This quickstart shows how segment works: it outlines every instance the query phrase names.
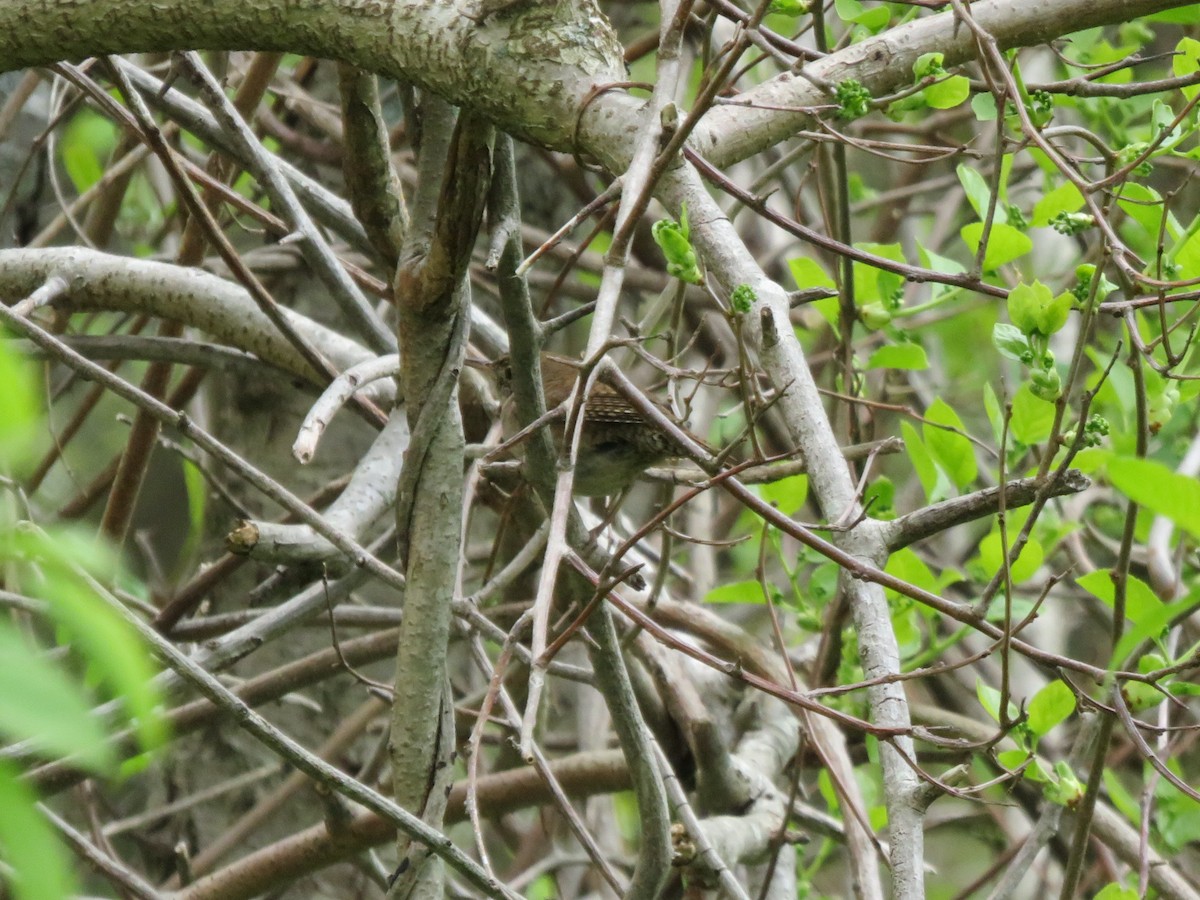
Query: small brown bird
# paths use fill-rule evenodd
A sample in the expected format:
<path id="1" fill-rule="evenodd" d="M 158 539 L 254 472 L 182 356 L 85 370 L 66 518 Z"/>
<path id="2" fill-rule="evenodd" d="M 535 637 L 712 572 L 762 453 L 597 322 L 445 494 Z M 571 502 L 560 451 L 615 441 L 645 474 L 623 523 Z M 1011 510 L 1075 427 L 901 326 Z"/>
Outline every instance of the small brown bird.
<path id="1" fill-rule="evenodd" d="M 682 452 L 675 441 L 644 417 L 640 411 L 612 386 L 600 379 L 592 386 L 584 412 L 584 422 L 576 464 L 574 481 L 575 493 L 584 496 L 599 496 L 615 494 L 631 484 L 648 468 Z M 546 407 L 551 410 L 567 401 L 579 374 L 576 362 L 543 352 L 541 363 Z M 501 399 L 507 401 L 511 396 L 511 370 L 506 356 L 491 364 Z M 562 447 L 565 424 L 561 417 L 551 422 L 550 427 L 556 446 Z M 660 405 L 665 415 L 673 419 L 672 414 Z"/>

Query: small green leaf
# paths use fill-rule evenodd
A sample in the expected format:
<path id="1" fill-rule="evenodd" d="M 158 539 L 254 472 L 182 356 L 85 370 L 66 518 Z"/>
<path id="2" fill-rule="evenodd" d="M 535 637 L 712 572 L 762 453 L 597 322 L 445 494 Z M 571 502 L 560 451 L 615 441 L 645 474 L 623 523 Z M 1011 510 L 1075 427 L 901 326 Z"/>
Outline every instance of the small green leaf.
<path id="1" fill-rule="evenodd" d="M 0 626 L 0 731 L 10 740 L 33 739 L 41 751 L 54 756 L 74 756 L 76 765 L 94 772 L 111 772 L 116 764 L 115 754 L 106 741 L 104 731 L 90 713 L 91 705 L 75 683 L 59 668 L 50 663 L 44 656 L 34 653 L 12 629 Z"/>
<path id="2" fill-rule="evenodd" d="M 835 595 L 841 571 L 837 564 L 828 562 L 814 569 L 809 579 L 808 590 L 809 598 L 814 605 L 822 607 Z"/>
<path id="3" fill-rule="evenodd" d="M 1164 691 L 1165 685 L 1161 683 L 1157 686 L 1149 683 L 1130 680 L 1122 683 L 1120 687 L 1123 698 L 1133 713 L 1143 713 L 1158 706 L 1166 700 L 1167 695 Z"/>
<path id="4" fill-rule="evenodd" d="M 762 587 L 757 580 L 748 580 L 721 585 L 708 592 L 705 596 L 704 602 L 717 604 L 746 603 L 759 605 L 763 603 Z"/>
<path id="5" fill-rule="evenodd" d="M 994 121 L 997 116 L 997 110 L 995 102 L 995 97 L 990 93 L 979 93 L 972 98 L 971 107 L 977 121 L 984 122 Z"/>
<path id="6" fill-rule="evenodd" d="M 11 350 L 8 344 L 0 343 L 0 399 L 0 460 L 3 464 L 0 469 L 19 468 L 29 459 L 30 453 L 36 442 L 40 417 L 33 373 L 30 365 Z"/>
<path id="7" fill-rule="evenodd" d="M 1173 621 L 1195 608 L 1195 589 L 1192 594 L 1171 604 L 1161 604 L 1157 612 L 1139 613 L 1140 620 L 1134 627 L 1126 630 L 1121 640 L 1114 649 L 1109 662 L 1109 669 L 1124 668 L 1131 653 L 1145 641 L 1159 638 Z"/>
<path id="8" fill-rule="evenodd" d="M 803 473 L 763 484 L 759 488 L 759 492 L 762 499 L 774 505 L 781 511 L 788 515 L 792 515 L 802 508 L 807 499 L 808 479 Z"/>
<path id="9" fill-rule="evenodd" d="M 1179 24 L 1200 24 L 1200 8 L 1193 5 L 1188 5 L 1179 9 L 1160 12 L 1144 17 L 1144 21 L 1151 22 L 1163 22 Z"/>
<path id="10" fill-rule="evenodd" d="M 1010 431 L 1017 440 L 1028 446 L 1046 440 L 1049 436 L 1053 423 L 1055 410 L 1053 406 L 1036 397 L 1031 390 L 1028 384 L 1022 384 L 1014 394 L 1012 405 L 1012 416 L 1010 420 Z"/>
<path id="11" fill-rule="evenodd" d="M 1125 599 L 1126 617 L 1136 625 L 1157 620 L 1165 605 L 1145 582 L 1130 574 L 1126 579 L 1126 595 Z M 1115 597 L 1115 588 L 1108 570 L 1096 570 L 1076 579 L 1078 585 L 1101 600 L 1110 608 L 1114 607 Z"/>
<path id="12" fill-rule="evenodd" d="M 878 369 L 882 368 L 904 370 L 922 370 L 928 368 L 928 360 L 924 349 L 921 345 L 913 343 L 885 345 L 874 352 L 869 358 L 866 367 L 870 369 Z"/>
<path id="13" fill-rule="evenodd" d="M 1200 228 L 1196 228 L 1194 223 L 1189 229 L 1189 233 L 1168 252 L 1168 259 L 1178 267 L 1176 277 L 1183 279 L 1191 279 L 1200 275 Z"/>
<path id="14" fill-rule="evenodd" d="M 1194 537 L 1200 537 L 1200 480 L 1176 474 L 1162 464 L 1154 461 L 1129 457 L 1115 457 L 1108 462 L 1108 476 L 1114 486 L 1132 500 L 1158 514 L 1167 517 L 1186 530 Z"/>
<path id="15" fill-rule="evenodd" d="M 1074 806 L 1082 798 L 1084 789 L 1074 772 L 1066 761 L 1060 760 L 1054 765 L 1054 774 L 1057 779 L 1046 786 L 1045 795 L 1050 801 L 1063 806 Z"/>
<path id="16" fill-rule="evenodd" d="M 1013 582 L 1017 584 L 1025 582 L 1034 577 L 1044 560 L 1044 549 L 1036 539 L 1031 538 L 1026 542 L 1016 560 L 1012 562 L 1009 573 Z M 982 570 L 989 577 L 1002 570 L 1004 558 L 1003 547 L 998 530 L 993 530 L 980 541 L 978 555 L 978 563 Z M 1013 532 L 1010 530 L 1010 550 Z"/>
<path id="17" fill-rule="evenodd" d="M 912 67 L 915 78 L 919 80 L 926 77 L 936 77 L 946 72 L 943 66 L 944 54 L 939 52 L 931 52 L 920 55 Z"/>
<path id="18" fill-rule="evenodd" d="M 949 483 L 934 461 L 926 445 L 914 427 L 908 422 L 902 422 L 901 429 L 906 451 L 923 488 L 928 502 L 934 502 L 944 498 L 948 493 Z"/>
<path id="19" fill-rule="evenodd" d="M 1016 228 L 1000 222 L 994 222 L 990 231 L 987 249 L 984 256 L 983 267 L 985 271 L 994 271 L 1003 265 L 1029 253 L 1033 246 L 1031 238 Z M 960 231 L 960 235 L 973 254 L 977 253 L 983 232 L 983 222 L 967 224 Z"/>
<path id="20" fill-rule="evenodd" d="M 977 679 L 976 690 L 978 699 L 984 709 L 994 721 L 1000 722 L 1000 691 L 987 685 L 982 679 Z M 1017 708 L 1010 699 L 1008 706 L 1008 721 L 1015 721 L 1018 716 Z"/>
<path id="21" fill-rule="evenodd" d="M 686 206 L 681 209 L 681 215 L 678 223 L 668 218 L 656 221 L 651 230 L 652 236 L 663 252 L 666 262 L 667 274 L 689 283 L 700 284 L 704 279 L 699 269 L 698 260 L 689 240 Z"/>
<path id="22" fill-rule="evenodd" d="M 1049 287 L 1036 280 L 1031 284 L 1020 283 L 1010 290 L 1007 302 L 1008 313 L 1013 325 L 1026 335 L 1037 334 L 1048 337 L 1064 327 L 1070 312 L 1073 296 L 1067 291 L 1055 297 Z"/>
<path id="23" fill-rule="evenodd" d="M 910 548 L 904 548 L 890 555 L 884 571 L 889 574 L 927 591 L 936 592 L 939 588 L 938 580 L 928 565 Z"/>
<path id="24" fill-rule="evenodd" d="M 1140 821 L 1141 811 L 1138 799 L 1132 795 L 1122 779 L 1112 767 L 1105 767 L 1102 776 L 1109 799 L 1120 813 L 1131 824 L 1135 825 Z"/>
<path id="25" fill-rule="evenodd" d="M 1163 199 L 1157 191 L 1138 182 L 1126 182 L 1122 187 L 1118 204 L 1123 212 L 1140 225 L 1147 235 L 1156 238 L 1163 215 Z M 1166 235 L 1173 241 L 1178 240 L 1182 232 L 1182 227 L 1173 213 L 1167 213 Z"/>
<path id="26" fill-rule="evenodd" d="M 979 219 L 983 220 L 986 216 L 990 204 L 991 192 L 987 182 L 979 172 L 965 164 L 959 164 L 956 168 L 956 174 L 965 191 L 967 198 Z"/>
<path id="27" fill-rule="evenodd" d="M 7 763 L 0 763 L 0 856 L 4 862 L 16 900 L 58 900 L 76 895 L 71 863 L 64 852 L 52 827 L 36 810 L 34 795 Z"/>
<path id="28" fill-rule="evenodd" d="M 923 425 L 922 431 L 925 442 L 934 458 L 945 470 L 956 485 L 961 488 L 971 483 L 976 479 L 978 471 L 971 441 L 962 434 L 936 426 L 942 425 L 962 432 L 966 430 L 958 414 L 941 399 L 937 397 L 925 412 L 927 423 Z"/>
<path id="29" fill-rule="evenodd" d="M 1027 364 L 1032 361 L 1033 351 L 1028 339 L 1022 331 L 1015 326 L 1004 323 L 997 323 L 993 328 L 993 344 L 1002 355 L 1013 360 Z"/>
<path id="30" fill-rule="evenodd" d="M 862 25 L 874 34 L 889 25 L 891 13 L 886 6 L 865 8 L 859 0 L 835 0 L 835 8 L 838 15 L 843 21 Z"/>
<path id="31" fill-rule="evenodd" d="M 1173 61 L 1174 74 L 1178 77 L 1184 77 L 1194 75 L 1200 68 L 1200 42 L 1190 37 L 1183 37 L 1176 46 Z M 1200 85 L 1193 84 L 1180 89 L 1186 99 L 1190 102 L 1200 90 Z"/>
<path id="32" fill-rule="evenodd" d="M 788 258 L 787 264 L 798 289 L 803 290 L 813 288 L 836 288 L 836 284 L 818 263 L 806 256 Z"/>
<path id="33" fill-rule="evenodd" d="M 880 302 L 888 312 L 894 312 L 898 307 L 897 302 L 902 292 L 904 281 L 903 277 L 893 272 L 886 271 L 866 263 L 854 262 L 853 267 L 855 298 L 861 308 L 875 302 Z M 905 262 L 903 249 L 899 243 L 885 244 L 866 242 L 856 242 L 854 246 L 858 249 L 900 263 Z"/>
<path id="34" fill-rule="evenodd" d="M 23 558 L 34 562 L 43 579 L 37 594 L 50 602 L 50 612 L 110 688 L 121 697 L 145 747 L 159 746 L 166 740 L 165 727 L 156 713 L 161 698 L 151 682 L 155 672 L 136 633 L 98 600 L 80 572 L 112 573 L 114 565 L 113 558 L 93 538 L 61 528 L 50 535 L 33 528 L 24 527 L 1 536 L 0 553 L 9 558 Z"/>
<path id="35" fill-rule="evenodd" d="M 1059 679 L 1047 684 L 1038 691 L 1030 701 L 1027 708 L 1028 717 L 1027 722 L 1030 731 L 1039 738 L 1044 736 L 1054 727 L 1066 719 L 1075 711 L 1076 699 L 1072 691 Z"/>
<path id="36" fill-rule="evenodd" d="M 116 140 L 115 126 L 106 119 L 90 109 L 84 109 L 73 117 L 65 132 L 60 149 L 63 164 L 77 191 L 81 193 L 96 184 L 103 175 L 104 161 L 115 146 Z"/>
<path id="37" fill-rule="evenodd" d="M 1013 771 L 1019 770 L 1031 756 L 1029 751 L 1021 749 L 1002 750 L 997 755 L 997 760 L 1001 766 L 1008 770 Z M 1025 773 L 1028 777 L 1031 767 L 1026 767 Z"/>
<path id="38" fill-rule="evenodd" d="M 929 106 L 936 109 L 950 109 L 961 105 L 970 95 L 970 82 L 966 77 L 959 75 L 952 75 L 930 85 L 922 91 Z"/>
<path id="39" fill-rule="evenodd" d="M 1048 225 L 1051 219 L 1061 213 L 1074 213 L 1084 206 L 1084 198 L 1078 188 L 1070 180 L 1063 183 L 1043 196 L 1034 207 L 1031 224 L 1038 227 Z"/>
<path id="40" fill-rule="evenodd" d="M 1003 436 L 1004 412 L 995 391 L 990 383 L 984 383 L 983 390 L 984 408 L 992 428 L 994 441 L 998 446 Z"/>
<path id="41" fill-rule="evenodd" d="M 863 503 L 873 518 L 880 520 L 888 520 L 894 517 L 894 508 L 895 484 L 885 476 L 880 476 L 873 480 L 864 492 Z"/>

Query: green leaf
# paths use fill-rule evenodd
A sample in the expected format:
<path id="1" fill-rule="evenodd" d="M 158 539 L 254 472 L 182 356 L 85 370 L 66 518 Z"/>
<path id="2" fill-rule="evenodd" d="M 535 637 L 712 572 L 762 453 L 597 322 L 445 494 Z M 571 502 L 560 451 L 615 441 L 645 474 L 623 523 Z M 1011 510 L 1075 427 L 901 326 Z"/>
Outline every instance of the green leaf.
<path id="1" fill-rule="evenodd" d="M 949 109 L 961 105 L 970 95 L 970 82 L 966 77 L 959 75 L 953 75 L 930 85 L 923 90 L 924 97 L 929 106 L 936 109 Z"/>
<path id="2" fill-rule="evenodd" d="M 1139 900 L 1139 895 L 1137 890 L 1132 888 L 1127 888 L 1116 882 L 1107 885 L 1094 895 L 1094 900 Z"/>
<path id="3" fill-rule="evenodd" d="M 1126 617 L 1136 625 L 1156 621 L 1164 608 L 1164 604 L 1146 583 L 1131 574 L 1126 579 Z M 1115 602 L 1115 588 L 1108 570 L 1096 570 L 1076 579 L 1078 585 L 1101 600 L 1111 609 Z"/>
<path id="4" fill-rule="evenodd" d="M 1190 37 L 1183 37 L 1176 46 L 1173 61 L 1174 74 L 1178 77 L 1185 77 L 1195 74 L 1200 68 L 1200 42 Z M 1200 85 L 1191 85 L 1180 89 L 1186 99 L 1191 101 L 1200 90 Z"/>
<path id="5" fill-rule="evenodd" d="M 802 508 L 807 499 L 808 479 L 803 473 L 772 482 L 763 484 L 759 488 L 759 492 L 762 499 L 772 504 L 787 515 L 792 515 Z"/>
<path id="6" fill-rule="evenodd" d="M 794 17 L 808 12 L 809 6 L 808 0 L 771 0 L 769 8 L 769 12 L 782 14 Z"/>
<path id="7" fill-rule="evenodd" d="M 1187 236 L 1168 252 L 1167 258 L 1175 263 L 1178 267 L 1177 277 L 1181 279 L 1191 279 L 1200 275 L 1200 228 L 1189 227 Z"/>
<path id="8" fill-rule="evenodd" d="M 956 168 L 956 173 L 969 201 L 977 216 L 981 221 L 985 218 L 990 204 L 991 192 L 987 182 L 980 173 L 965 164 L 959 164 Z"/>
<path id="9" fill-rule="evenodd" d="M 891 13 L 886 6 L 865 8 L 859 0 L 835 0 L 835 8 L 838 15 L 843 21 L 862 25 L 874 34 L 889 25 Z"/>
<path id="10" fill-rule="evenodd" d="M 787 259 L 787 264 L 798 289 L 803 290 L 813 288 L 836 288 L 836 284 L 817 262 L 806 256 L 800 256 Z"/>
<path id="11" fill-rule="evenodd" d="M 1136 182 L 1126 182 L 1122 187 L 1118 204 L 1124 213 L 1141 226 L 1148 236 L 1157 239 L 1160 225 L 1164 213 L 1162 197 L 1156 190 Z M 1182 227 L 1173 214 L 1168 214 L 1166 232 L 1168 237 L 1173 241 L 1178 239 L 1182 233 Z"/>
<path id="12" fill-rule="evenodd" d="M 38 435 L 40 416 L 32 367 L 12 351 L 7 343 L 0 343 L 0 405 L 0 469 L 18 469 L 29 460 Z"/>
<path id="13" fill-rule="evenodd" d="M 1052 728 L 1066 719 L 1075 711 L 1076 699 L 1072 691 L 1060 680 L 1055 680 L 1042 687 L 1030 701 L 1027 708 L 1028 717 L 1027 724 L 1031 731 L 1040 738 L 1046 735 Z"/>
<path id="14" fill-rule="evenodd" d="M 903 276 L 877 268 L 866 263 L 855 262 L 853 266 L 855 294 L 855 299 L 860 308 L 875 301 L 889 305 L 903 288 L 904 281 Z M 882 244 L 867 242 L 856 242 L 854 246 L 858 249 L 900 263 L 906 262 L 901 244 Z"/>
<path id="15" fill-rule="evenodd" d="M 1012 288 L 1007 299 L 1007 310 L 1013 325 L 1024 335 L 1042 334 L 1047 335 L 1053 333 L 1042 330 L 1045 308 L 1053 304 L 1054 298 L 1050 288 L 1036 280 L 1031 284 L 1020 283 Z"/>
<path id="16" fill-rule="evenodd" d="M 1010 577 L 1014 583 L 1020 584 L 1034 577 L 1044 560 L 1044 549 L 1037 539 L 1030 538 L 1022 548 L 1020 554 L 1010 567 Z M 1004 559 L 1003 546 L 998 531 L 993 530 L 980 541 L 977 562 L 988 578 L 1002 570 Z M 1010 550 L 1012 540 L 1016 533 L 1016 529 L 1010 529 Z"/>
<path id="17" fill-rule="evenodd" d="M 111 772 L 116 764 L 115 754 L 106 742 L 104 731 L 90 713 L 91 705 L 76 683 L 44 656 L 34 652 L 16 632 L 6 625 L 0 628 L 0 731 L 10 740 L 32 739 L 47 756 L 73 756 L 80 767 L 99 773 Z"/>
<path id="18" fill-rule="evenodd" d="M 77 191 L 81 193 L 94 185 L 103 175 L 104 161 L 115 146 L 116 138 L 115 126 L 103 117 L 89 109 L 85 109 L 73 117 L 65 132 L 60 147 L 63 164 Z"/>
<path id="19" fill-rule="evenodd" d="M 1003 436 L 1004 412 L 999 399 L 990 383 L 984 383 L 983 390 L 984 408 L 993 432 L 993 439 L 998 446 Z"/>
<path id="20" fill-rule="evenodd" d="M 1022 384 L 1013 396 L 1010 430 L 1013 436 L 1024 445 L 1031 445 L 1046 440 L 1050 434 L 1054 418 L 1054 406 L 1040 399 L 1033 394 L 1028 384 Z"/>
<path id="21" fill-rule="evenodd" d="M 808 599 L 819 608 L 823 608 L 826 603 L 835 596 L 841 571 L 837 563 L 827 562 L 815 568 L 810 576 L 808 584 Z"/>
<path id="22" fill-rule="evenodd" d="M 895 514 L 894 508 L 895 484 L 886 476 L 879 476 L 871 481 L 863 494 L 863 504 L 873 517 L 880 520 L 891 520 Z"/>
<path id="23" fill-rule="evenodd" d="M 985 271 L 993 271 L 1003 265 L 1029 253 L 1033 245 L 1029 236 L 1014 227 L 995 221 L 989 234 L 988 246 L 984 256 L 983 267 Z M 983 222 L 967 224 L 960 231 L 960 235 L 973 254 L 977 253 L 983 230 Z"/>
<path id="24" fill-rule="evenodd" d="M 935 77 L 944 73 L 944 53 L 936 52 L 931 52 L 920 55 L 912 67 L 915 78 L 919 80 L 926 77 Z"/>
<path id="25" fill-rule="evenodd" d="M 1166 852 L 1173 856 L 1183 852 L 1200 839 L 1200 804 L 1163 778 L 1155 791 L 1157 812 L 1154 818 L 1156 829 L 1162 840 Z M 1182 770 L 1180 763 L 1174 759 L 1167 761 L 1178 773 Z"/>
<path id="26" fill-rule="evenodd" d="M 1001 698 L 1000 691 L 987 685 L 981 679 L 977 678 L 976 690 L 978 699 L 984 709 L 994 721 L 1000 722 L 1000 712 L 999 708 Z M 1015 721 L 1018 716 L 1018 710 L 1010 699 L 1008 706 L 1008 721 Z"/>
<path id="27" fill-rule="evenodd" d="M 921 345 L 913 343 L 889 345 L 881 347 L 873 353 L 868 360 L 866 368 L 871 369 L 877 369 L 882 368 L 904 370 L 922 370 L 928 368 L 928 360 L 924 349 Z"/>
<path id="28" fill-rule="evenodd" d="M 977 121 L 984 122 L 994 121 L 997 117 L 997 112 L 994 95 L 990 93 L 979 93 L 972 98 L 971 107 Z"/>
<path id="29" fill-rule="evenodd" d="M 906 451 L 923 488 L 928 502 L 934 502 L 945 498 L 949 492 L 949 482 L 934 461 L 926 445 L 910 422 L 902 422 L 901 429 Z"/>
<path id="30" fill-rule="evenodd" d="M 1139 622 L 1132 628 L 1126 630 L 1121 640 L 1114 649 L 1108 664 L 1110 669 L 1123 668 L 1136 647 L 1148 640 L 1155 640 L 1161 636 L 1172 621 L 1195 608 L 1197 590 L 1193 590 L 1188 596 L 1169 604 L 1161 604 L 1157 611 L 1142 614 Z"/>
<path id="31" fill-rule="evenodd" d="M 1063 183 L 1043 196 L 1034 207 L 1031 224 L 1038 227 L 1047 226 L 1053 217 L 1061 213 L 1074 213 L 1084 206 L 1084 198 L 1076 186 L 1070 180 Z"/>
<path id="32" fill-rule="evenodd" d="M 965 267 L 953 258 L 942 256 L 918 243 L 918 255 L 921 265 L 943 274 L 961 274 L 966 271 Z M 957 290 L 957 288 L 947 285 L 941 285 L 940 290 Z M 934 289 L 938 289 L 939 285 L 929 285 Z"/>
<path id="33" fill-rule="evenodd" d="M 524 895 L 527 900 L 555 900 L 558 895 L 557 883 L 551 874 L 543 874 L 535 879 L 526 890 Z"/>
<path id="34" fill-rule="evenodd" d="M 994 345 L 1003 356 L 1025 364 L 1032 360 L 1033 350 L 1028 339 L 1022 331 L 1014 325 L 1003 323 L 996 323 L 993 328 L 992 340 Z"/>
<path id="35" fill-rule="evenodd" d="M 681 208 L 680 221 L 676 222 L 669 218 L 657 220 L 651 228 L 651 235 L 662 251 L 666 260 L 666 269 L 668 274 L 685 282 L 699 284 L 703 282 L 703 277 L 699 269 L 698 259 L 690 243 L 686 206 Z"/>
<path id="36" fill-rule="evenodd" d="M 997 755 L 997 760 L 1001 766 L 1010 771 L 1015 771 L 1021 768 L 1026 762 L 1030 758 L 1031 754 L 1028 750 L 1018 749 L 1001 750 Z M 1027 777 L 1033 766 L 1029 766 L 1024 770 Z"/>
<path id="37" fill-rule="evenodd" d="M 1193 4 L 1174 10 L 1170 10 L 1153 14 L 1145 17 L 1142 21 L 1151 22 L 1162 22 L 1178 24 L 1200 24 L 1200 8 Z"/>
<path id="38" fill-rule="evenodd" d="M 1153 156 L 1157 157 L 1174 149 L 1187 137 L 1192 133 L 1192 129 L 1186 128 L 1186 120 L 1175 124 L 1176 114 L 1172 107 L 1160 99 L 1155 99 L 1152 105 L 1151 118 L 1151 132 L 1157 137 L 1161 137 L 1161 142 L 1153 152 Z"/>
<path id="39" fill-rule="evenodd" d="M 1161 463 L 1132 457 L 1115 457 L 1108 462 L 1108 476 L 1114 486 L 1132 500 L 1157 514 L 1167 517 L 1186 530 L 1194 537 L 1200 537 L 1200 480 L 1176 474 Z"/>
<path id="40" fill-rule="evenodd" d="M 1119 813 L 1124 816 L 1129 823 L 1135 825 L 1140 821 L 1141 814 L 1139 801 L 1130 792 L 1122 780 L 1111 767 L 1105 767 L 1102 776 L 1108 796 Z"/>
<path id="41" fill-rule="evenodd" d="M 958 414 L 938 397 L 925 412 L 926 423 L 922 429 L 923 437 L 933 457 L 945 470 L 959 489 L 975 481 L 978 472 L 972 445 L 969 439 L 963 435 L 936 426 L 940 425 L 966 432 L 965 428 Z"/>
<path id="42" fill-rule="evenodd" d="M 732 603 L 746 603 L 759 605 L 763 603 L 762 585 L 756 580 L 748 580 L 721 585 L 715 588 L 706 594 L 704 601 L 708 603 L 727 604 Z"/>
<path id="43" fill-rule="evenodd" d="M 925 590 L 936 593 L 940 588 L 937 578 L 927 564 L 910 548 L 903 548 L 889 556 L 885 569 L 887 573 Z"/>
<path id="44" fill-rule="evenodd" d="M 113 560 L 93 538 L 59 528 L 51 535 L 32 528 L 23 528 L 0 536 L 0 554 L 7 558 L 24 558 L 34 562 L 44 580 L 36 594 L 49 602 L 51 614 L 65 629 L 71 640 L 114 693 L 121 697 L 145 748 L 160 746 L 166 739 L 165 727 L 156 713 L 161 700 L 151 681 L 155 672 L 137 634 L 99 601 L 78 568 L 92 573 L 113 571 Z"/>
<path id="45" fill-rule="evenodd" d="M 613 812 L 620 835 L 629 842 L 635 842 L 639 833 L 640 823 L 636 797 L 632 791 L 619 791 L 612 796 Z"/>
<path id="46" fill-rule="evenodd" d="M 1130 680 L 1122 683 L 1120 687 L 1123 698 L 1131 711 L 1136 714 L 1140 714 L 1155 708 L 1165 701 L 1166 695 L 1162 689 L 1166 684 L 1156 685 Z"/>
<path id="47" fill-rule="evenodd" d="M 0 763 L 0 855 L 10 872 L 14 897 L 18 900 L 55 900 L 75 896 L 76 890 L 70 861 L 64 852 L 52 827 L 35 809 L 36 799 L 28 786 L 20 780 L 15 770 L 6 763 Z"/>
<path id="48" fill-rule="evenodd" d="M 1083 795 L 1084 789 L 1071 767 L 1065 760 L 1060 760 L 1054 764 L 1054 774 L 1056 779 L 1048 784 L 1045 791 L 1046 798 L 1057 804 L 1069 807 L 1075 807 Z"/>

